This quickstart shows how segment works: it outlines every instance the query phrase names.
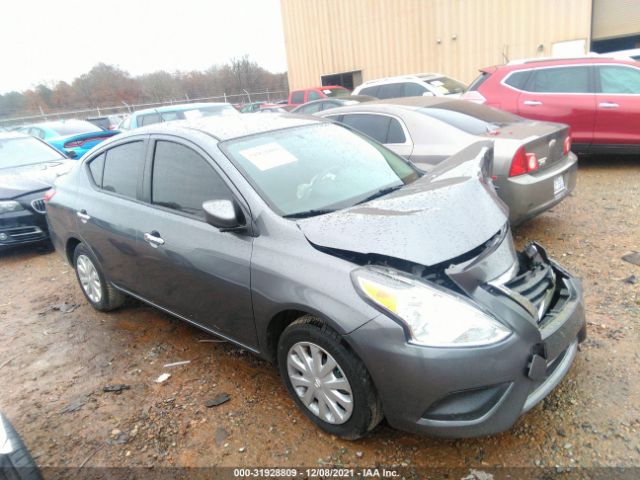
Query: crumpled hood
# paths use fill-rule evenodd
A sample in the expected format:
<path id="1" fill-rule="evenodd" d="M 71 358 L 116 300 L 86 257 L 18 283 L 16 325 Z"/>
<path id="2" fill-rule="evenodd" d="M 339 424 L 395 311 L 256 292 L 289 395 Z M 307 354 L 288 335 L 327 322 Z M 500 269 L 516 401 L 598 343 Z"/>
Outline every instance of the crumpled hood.
<path id="1" fill-rule="evenodd" d="M 449 260 L 464 254 L 486 242 L 507 224 L 508 208 L 499 200 L 492 187 L 485 179 L 484 174 L 489 170 L 492 157 L 492 143 L 484 141 L 475 143 L 443 162 L 417 181 L 383 197 L 353 207 L 328 214 L 301 220 L 297 222 L 307 239 L 314 245 L 364 254 L 375 254 L 407 260 L 421 265 L 430 266 Z"/>
<path id="2" fill-rule="evenodd" d="M 51 187 L 58 176 L 68 173 L 76 162 L 71 160 L 61 160 L 61 161 L 42 163 L 14 168 L 0 169 L 0 199 L 4 200 L 18 197 L 28 193 L 51 188 Z"/>

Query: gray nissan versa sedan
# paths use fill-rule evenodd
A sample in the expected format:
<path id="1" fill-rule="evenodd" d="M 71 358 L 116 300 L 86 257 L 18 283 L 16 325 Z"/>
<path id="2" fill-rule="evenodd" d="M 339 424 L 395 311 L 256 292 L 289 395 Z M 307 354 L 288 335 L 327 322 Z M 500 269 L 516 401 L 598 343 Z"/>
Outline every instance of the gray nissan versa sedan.
<path id="1" fill-rule="evenodd" d="M 509 428 L 517 418 L 544 398 L 565 376 L 586 333 L 581 284 L 547 256 L 541 246 L 531 243 L 521 254 L 514 251 L 505 205 L 498 199 L 487 175 L 492 152 L 490 141 L 473 144 L 425 175 L 383 146 L 347 128 L 325 120 L 291 115 L 250 114 L 234 117 L 204 119 L 145 127 L 103 142 L 57 182 L 47 207 L 54 244 L 75 268 L 83 293 L 96 309 L 106 311 L 122 305 L 125 294 L 134 296 L 205 330 L 229 340 L 277 364 L 287 388 L 302 411 L 325 431 L 353 440 L 369 432 L 385 417 L 396 428 L 428 434 L 457 437 L 489 434 Z"/>

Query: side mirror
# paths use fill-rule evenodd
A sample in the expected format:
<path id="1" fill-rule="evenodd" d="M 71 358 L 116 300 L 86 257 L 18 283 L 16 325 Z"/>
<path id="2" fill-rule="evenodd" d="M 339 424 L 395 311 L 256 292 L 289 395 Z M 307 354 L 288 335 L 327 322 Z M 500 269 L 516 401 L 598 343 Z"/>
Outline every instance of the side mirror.
<path id="1" fill-rule="evenodd" d="M 76 159 L 78 155 L 76 151 L 72 150 L 65 150 L 66 155 L 71 159 Z"/>
<path id="2" fill-rule="evenodd" d="M 205 221 L 209 224 L 220 229 L 220 231 L 242 231 L 246 230 L 246 221 L 240 208 L 234 201 L 223 199 L 219 200 L 211 200 L 203 202 L 202 207 L 205 214 Z"/>

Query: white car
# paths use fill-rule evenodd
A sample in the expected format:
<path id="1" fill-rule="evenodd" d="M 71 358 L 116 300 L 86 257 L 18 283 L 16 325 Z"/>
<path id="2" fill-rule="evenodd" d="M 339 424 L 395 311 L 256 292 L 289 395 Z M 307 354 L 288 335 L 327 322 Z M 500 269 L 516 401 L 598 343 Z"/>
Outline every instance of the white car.
<path id="1" fill-rule="evenodd" d="M 422 73 L 419 74 L 385 78 L 367 81 L 357 87 L 353 90 L 352 95 L 367 95 L 382 99 L 421 96 L 444 96 L 459 97 L 466 89 L 466 85 L 459 81 L 438 73 Z"/>
<path id="2" fill-rule="evenodd" d="M 640 48 L 635 48 L 637 49 L 632 49 L 609 52 L 604 55 L 619 59 L 631 59 L 636 61 L 640 61 Z"/>

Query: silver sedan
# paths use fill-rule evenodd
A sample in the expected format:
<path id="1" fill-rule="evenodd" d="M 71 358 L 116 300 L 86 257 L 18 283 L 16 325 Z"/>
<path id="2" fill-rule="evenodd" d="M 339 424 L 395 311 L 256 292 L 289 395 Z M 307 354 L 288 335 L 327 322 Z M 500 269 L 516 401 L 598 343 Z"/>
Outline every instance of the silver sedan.
<path id="1" fill-rule="evenodd" d="M 506 112 L 462 100 L 428 97 L 409 97 L 370 102 L 322 111 L 315 115 L 331 119 L 366 134 L 411 161 L 423 170 L 429 170 L 442 161 L 478 140 L 494 139 L 494 156 L 492 175 L 499 196 L 510 207 L 510 220 L 512 224 L 521 223 L 549 209 L 565 198 L 575 188 L 577 172 L 577 156 L 570 151 L 571 143 L 569 127 L 563 124 L 527 120 Z"/>

